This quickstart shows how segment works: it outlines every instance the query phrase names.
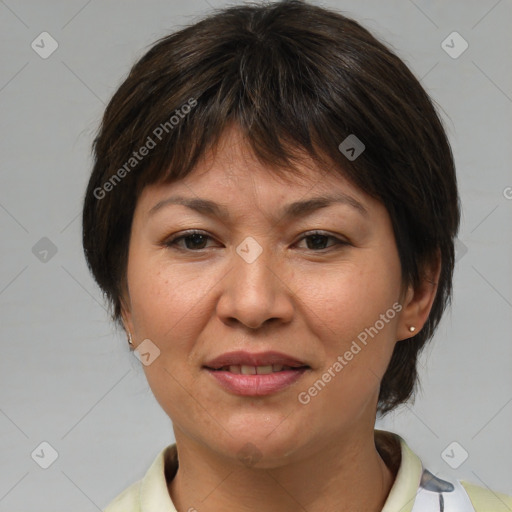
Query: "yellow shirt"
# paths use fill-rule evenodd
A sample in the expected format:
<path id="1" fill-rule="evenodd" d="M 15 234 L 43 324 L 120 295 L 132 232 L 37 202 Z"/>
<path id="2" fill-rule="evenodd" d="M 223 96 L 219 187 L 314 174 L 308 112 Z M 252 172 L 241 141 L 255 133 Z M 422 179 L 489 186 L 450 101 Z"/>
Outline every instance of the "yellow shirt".
<path id="1" fill-rule="evenodd" d="M 381 430 L 375 430 L 376 447 L 387 465 L 397 468 L 396 478 L 381 512 L 512 512 L 512 497 L 468 482 L 457 480 L 444 480 L 436 477 L 423 467 L 421 460 L 407 445 L 403 438 L 393 433 Z M 168 446 L 159 453 L 143 478 L 127 488 L 108 505 L 104 512 L 177 512 L 169 494 L 167 484 L 175 476 L 178 466 L 176 443 Z"/>

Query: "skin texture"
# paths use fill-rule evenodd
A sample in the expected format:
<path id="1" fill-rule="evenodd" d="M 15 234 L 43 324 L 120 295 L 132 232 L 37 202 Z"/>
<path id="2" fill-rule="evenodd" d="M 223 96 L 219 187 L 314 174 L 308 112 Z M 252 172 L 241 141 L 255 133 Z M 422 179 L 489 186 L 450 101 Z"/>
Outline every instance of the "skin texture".
<path id="1" fill-rule="evenodd" d="M 143 369 L 156 399 L 172 421 L 179 454 L 179 470 L 167 488 L 179 512 L 195 507 L 202 512 L 232 509 L 243 511 L 380 511 L 395 479 L 375 448 L 374 429 L 380 380 L 387 368 L 395 343 L 410 337 L 409 325 L 419 331 L 427 319 L 436 290 L 439 265 L 425 270 L 426 282 L 415 290 L 401 288 L 401 269 L 390 218 L 383 205 L 334 173 L 326 174 L 306 158 L 300 168 L 308 174 L 306 179 L 281 180 L 255 159 L 234 126 L 225 133 L 215 153 L 208 152 L 191 174 L 177 183 L 146 186 L 137 202 L 132 226 L 127 273 L 128 296 L 124 298 L 123 318 L 136 346 L 148 337 L 160 350 L 160 356 Z M 304 362 L 312 368 L 290 387 L 265 397 L 241 397 L 225 391 L 202 366 L 215 356 L 238 349 L 254 352 L 278 350 Z M 297 394 L 308 390 L 366 328 L 372 326 L 396 302 L 403 307 L 308 404 L 299 403 Z M 347 204 L 334 204 L 297 219 L 283 220 L 277 216 L 284 204 L 335 191 L 345 192 L 362 203 L 368 213 L 366 217 Z M 228 208 L 230 220 L 203 215 L 182 205 L 167 205 L 150 216 L 148 212 L 158 201 L 175 194 L 210 199 Z M 253 237 L 263 250 L 256 260 L 248 264 L 235 250 L 247 236 Z M 172 236 L 190 229 L 203 230 L 210 238 L 177 242 L 181 250 L 164 245 Z M 248 467 L 237 456 L 247 442 L 257 448 L 259 460 Z M 327 233 L 318 243 L 304 237 L 306 232 L 318 229 Z M 338 245 L 336 238 L 349 244 Z"/>

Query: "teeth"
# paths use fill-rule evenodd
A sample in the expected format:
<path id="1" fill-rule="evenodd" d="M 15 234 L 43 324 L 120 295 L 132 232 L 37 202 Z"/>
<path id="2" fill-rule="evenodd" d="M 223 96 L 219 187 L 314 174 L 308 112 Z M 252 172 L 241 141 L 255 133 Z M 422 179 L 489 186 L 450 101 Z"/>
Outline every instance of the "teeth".
<path id="1" fill-rule="evenodd" d="M 267 365 L 269 366 L 260 366 L 256 367 L 256 370 L 257 374 L 269 374 L 273 372 L 273 366 L 271 365 Z"/>
<path id="2" fill-rule="evenodd" d="M 284 365 L 278 364 L 274 364 L 272 365 L 261 366 L 239 365 L 235 365 L 225 366 L 219 369 L 219 371 L 228 371 L 234 374 L 253 375 L 260 374 L 262 375 L 271 373 L 276 372 L 284 371 L 293 369 L 292 367 Z"/>
<path id="3" fill-rule="evenodd" d="M 244 375 L 252 375 L 257 373 L 256 368 L 257 367 L 251 366 L 241 365 L 240 368 L 240 373 Z"/>

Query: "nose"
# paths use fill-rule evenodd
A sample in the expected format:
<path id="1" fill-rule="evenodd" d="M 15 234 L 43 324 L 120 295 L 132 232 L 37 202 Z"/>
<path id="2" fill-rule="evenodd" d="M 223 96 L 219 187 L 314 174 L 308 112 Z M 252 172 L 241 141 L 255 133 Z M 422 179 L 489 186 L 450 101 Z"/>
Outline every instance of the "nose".
<path id="1" fill-rule="evenodd" d="M 262 252 L 252 261 L 241 256 L 238 252 L 233 253 L 231 270 L 223 281 L 223 288 L 217 304 L 217 314 L 223 322 L 232 326 L 237 323 L 254 330 L 262 327 L 266 323 L 286 323 L 292 320 L 294 312 L 294 304 L 290 269 L 286 270 L 284 264 L 277 264 L 277 257 L 273 256 L 269 248 L 263 248 Z"/>

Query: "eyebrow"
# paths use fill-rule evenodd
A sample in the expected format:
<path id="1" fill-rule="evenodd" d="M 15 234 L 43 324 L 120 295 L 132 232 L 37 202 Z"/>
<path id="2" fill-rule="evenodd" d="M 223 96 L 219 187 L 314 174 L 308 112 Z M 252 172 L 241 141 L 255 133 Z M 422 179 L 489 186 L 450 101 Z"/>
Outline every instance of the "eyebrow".
<path id="1" fill-rule="evenodd" d="M 365 217 L 368 217 L 368 211 L 361 203 L 351 196 L 344 193 L 339 192 L 334 194 L 316 196 L 308 199 L 294 202 L 287 205 L 281 210 L 280 215 L 285 220 L 303 217 L 316 211 L 336 203 L 348 205 Z M 225 207 L 213 201 L 202 198 L 193 198 L 176 195 L 167 198 L 160 201 L 149 210 L 148 216 L 151 216 L 166 206 L 176 204 L 185 206 L 204 215 L 211 216 L 215 216 L 226 221 L 230 220 L 230 215 Z"/>

